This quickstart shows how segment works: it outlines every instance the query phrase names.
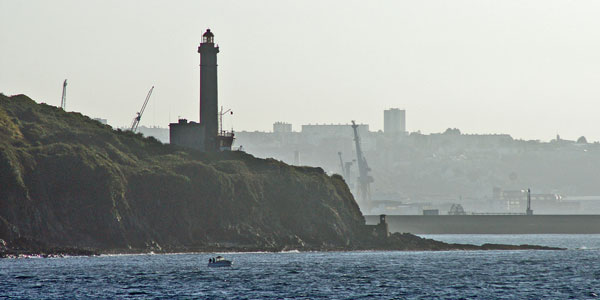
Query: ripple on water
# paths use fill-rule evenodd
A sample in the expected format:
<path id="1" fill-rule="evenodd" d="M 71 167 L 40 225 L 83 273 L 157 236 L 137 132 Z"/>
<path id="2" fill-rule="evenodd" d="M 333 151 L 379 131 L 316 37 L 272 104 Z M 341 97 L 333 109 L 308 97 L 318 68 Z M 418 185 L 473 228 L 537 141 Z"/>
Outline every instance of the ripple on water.
<path id="1" fill-rule="evenodd" d="M 524 251 L 376 252 L 246 253 L 234 253 L 226 255 L 236 262 L 232 268 L 208 268 L 206 264 L 209 254 L 153 255 L 87 257 L 44 260 L 0 260 L 0 295 L 22 299 L 42 298 L 59 299 L 67 295 L 73 298 L 116 298 L 125 299 L 170 298 L 236 298 L 240 299 L 285 298 L 333 299 L 412 298 L 470 299 L 475 298 L 494 299 L 544 298 L 567 299 L 597 299 L 600 267 L 596 262 L 600 250 L 564 251 Z"/>

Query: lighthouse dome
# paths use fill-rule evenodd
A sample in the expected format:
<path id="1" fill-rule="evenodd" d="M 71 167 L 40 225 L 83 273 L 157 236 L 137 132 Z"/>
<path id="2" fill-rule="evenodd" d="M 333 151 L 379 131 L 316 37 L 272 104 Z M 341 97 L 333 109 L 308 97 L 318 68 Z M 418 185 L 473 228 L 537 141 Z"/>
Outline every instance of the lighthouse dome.
<path id="1" fill-rule="evenodd" d="M 203 35 L 203 43 L 214 43 L 214 35 L 211 31 L 210 29 L 207 29 L 205 33 Z"/>

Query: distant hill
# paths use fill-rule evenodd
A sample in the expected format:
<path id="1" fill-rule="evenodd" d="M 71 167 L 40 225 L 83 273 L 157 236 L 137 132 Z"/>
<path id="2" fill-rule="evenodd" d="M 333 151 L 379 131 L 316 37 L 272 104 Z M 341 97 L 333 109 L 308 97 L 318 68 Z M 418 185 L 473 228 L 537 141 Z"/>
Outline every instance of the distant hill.
<path id="1" fill-rule="evenodd" d="M 170 139 L 169 134 L 169 128 L 155 127 L 148 127 L 143 125 L 138 127 L 137 131 L 147 137 L 153 137 L 163 143 L 168 144 Z M 126 130 L 129 128 L 119 128 L 122 130 Z"/>
<path id="2" fill-rule="evenodd" d="M 409 135 L 378 132 L 368 132 L 360 136 L 364 154 L 368 162 L 374 181 L 370 188 L 375 200 L 393 200 L 408 203 L 431 203 L 440 208 L 443 203 L 461 203 L 468 211 L 523 212 L 524 208 L 509 211 L 507 202 L 493 200 L 495 188 L 511 191 L 531 188 L 533 193 L 569 196 L 600 196 L 600 185 L 596 184 L 600 176 L 600 142 L 588 143 L 584 136 L 575 141 L 570 141 L 559 138 L 548 142 L 518 140 L 503 134 L 462 134 L 456 129 L 449 129 L 443 133 L 426 135 L 414 132 Z M 358 176 L 355 149 L 352 136 L 336 134 L 305 132 L 236 132 L 236 145 L 242 145 L 245 150 L 258 157 L 271 157 L 293 164 L 298 157 L 301 165 L 321 166 L 329 174 L 342 173 L 338 153 L 342 153 L 344 162 L 352 164 L 346 179 L 351 187 Z M 591 213 L 590 206 L 594 208 L 593 213 L 600 213 L 600 204 L 593 206 L 589 204 L 569 208 L 535 203 L 536 213 Z"/>

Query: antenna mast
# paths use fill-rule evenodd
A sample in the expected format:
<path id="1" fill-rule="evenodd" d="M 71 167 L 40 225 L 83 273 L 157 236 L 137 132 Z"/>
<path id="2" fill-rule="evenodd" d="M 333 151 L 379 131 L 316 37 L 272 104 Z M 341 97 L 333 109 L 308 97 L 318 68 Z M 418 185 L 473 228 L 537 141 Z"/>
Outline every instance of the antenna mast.
<path id="1" fill-rule="evenodd" d="M 232 110 L 230 109 L 223 111 L 223 106 L 221 106 L 221 109 L 219 113 L 219 134 L 222 135 L 224 134 L 223 127 L 223 115 L 227 114 L 228 113 L 233 114 Z"/>
<path id="2" fill-rule="evenodd" d="M 65 79 L 63 83 L 62 97 L 61 104 L 61 109 L 66 110 L 66 95 L 67 79 Z"/>

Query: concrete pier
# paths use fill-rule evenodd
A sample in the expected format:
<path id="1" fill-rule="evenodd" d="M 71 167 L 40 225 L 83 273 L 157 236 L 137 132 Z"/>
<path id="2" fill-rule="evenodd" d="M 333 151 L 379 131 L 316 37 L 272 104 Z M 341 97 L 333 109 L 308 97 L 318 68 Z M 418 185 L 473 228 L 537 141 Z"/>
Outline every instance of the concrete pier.
<path id="1" fill-rule="evenodd" d="M 600 215 L 432 215 L 428 216 L 420 215 L 388 215 L 386 217 L 390 232 L 406 232 L 416 234 L 600 234 Z M 365 216 L 367 224 L 375 224 L 380 220 L 378 215 Z"/>

